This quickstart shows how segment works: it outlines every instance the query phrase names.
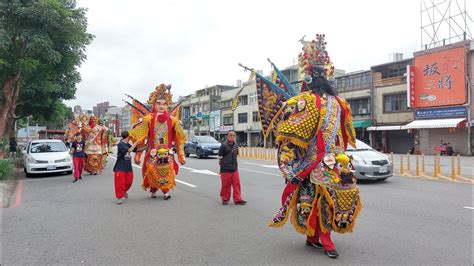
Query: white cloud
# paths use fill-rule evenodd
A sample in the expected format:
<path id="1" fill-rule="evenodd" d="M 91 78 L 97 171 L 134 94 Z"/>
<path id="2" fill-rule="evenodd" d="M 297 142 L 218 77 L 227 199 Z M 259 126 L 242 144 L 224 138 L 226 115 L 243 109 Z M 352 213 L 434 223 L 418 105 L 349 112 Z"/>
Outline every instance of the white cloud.
<path id="1" fill-rule="evenodd" d="M 153 88 L 160 83 L 172 83 L 174 96 L 190 94 L 206 85 L 222 84 L 233 85 L 237 79 L 245 79 L 249 76 L 236 64 L 240 63 L 267 72 L 271 69 L 265 58 L 271 58 L 281 69 L 294 63 L 302 46 L 297 42 L 304 34 L 308 40 L 318 33 L 325 33 L 328 41 L 327 48 L 336 68 L 352 71 L 367 69 L 371 66 L 387 62 L 390 53 L 403 52 L 405 58 L 412 56 L 413 51 L 420 48 L 420 3 L 412 0 L 376 1 L 363 0 L 355 1 L 215 1 L 209 0 L 191 1 L 168 1 L 78 0 L 78 6 L 88 8 L 89 32 L 97 36 L 87 50 L 88 59 L 81 67 L 82 82 L 78 86 L 75 100 L 67 101 L 68 106 L 78 104 L 85 108 L 90 108 L 99 102 L 108 101 L 113 105 L 124 105 L 120 102 L 125 92 L 144 100 Z"/>

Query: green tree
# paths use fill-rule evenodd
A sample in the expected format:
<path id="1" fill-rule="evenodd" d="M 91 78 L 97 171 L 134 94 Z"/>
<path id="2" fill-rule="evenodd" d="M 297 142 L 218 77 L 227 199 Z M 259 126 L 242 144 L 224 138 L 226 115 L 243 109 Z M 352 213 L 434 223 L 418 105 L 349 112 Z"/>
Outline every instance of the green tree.
<path id="1" fill-rule="evenodd" d="M 55 109 L 65 107 L 60 100 L 74 98 L 76 90 L 76 85 L 80 80 L 80 75 L 77 69 L 86 58 L 85 51 L 86 47 L 92 40 L 94 36 L 87 32 L 86 8 L 76 8 L 76 0 L 0 0 L 0 83 L 2 90 L 0 94 L 0 136 L 11 135 L 15 118 L 33 115 L 37 120 L 45 119 L 49 121 L 62 112 Z"/>

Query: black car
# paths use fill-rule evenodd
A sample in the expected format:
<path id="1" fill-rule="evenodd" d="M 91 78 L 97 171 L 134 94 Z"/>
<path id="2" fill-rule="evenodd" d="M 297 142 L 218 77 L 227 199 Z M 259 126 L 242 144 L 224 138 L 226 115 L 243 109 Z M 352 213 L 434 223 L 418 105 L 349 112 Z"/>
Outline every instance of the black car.
<path id="1" fill-rule="evenodd" d="M 191 136 L 185 144 L 184 150 L 186 158 L 191 154 L 195 154 L 199 158 L 207 157 L 213 155 L 217 155 L 220 147 L 221 143 L 217 141 L 217 140 L 210 136 Z"/>

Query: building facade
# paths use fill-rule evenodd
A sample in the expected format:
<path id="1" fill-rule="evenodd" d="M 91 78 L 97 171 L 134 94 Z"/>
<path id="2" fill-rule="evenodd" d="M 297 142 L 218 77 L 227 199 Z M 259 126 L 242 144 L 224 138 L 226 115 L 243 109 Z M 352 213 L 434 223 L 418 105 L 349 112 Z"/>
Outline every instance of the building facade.
<path id="1" fill-rule="evenodd" d="M 208 87 L 197 91 L 193 94 L 182 98 L 183 116 L 182 122 L 184 127 L 189 135 L 211 135 L 210 119 L 210 115 L 212 111 L 220 110 L 221 92 L 234 89 L 236 88 L 232 86 L 217 85 Z M 215 129 L 213 133 L 215 133 Z"/>
<path id="2" fill-rule="evenodd" d="M 104 103 L 99 103 L 95 106 L 93 108 L 93 114 L 98 117 L 103 117 L 107 111 L 107 110 L 109 107 L 109 102 L 102 102 Z"/>
<path id="3" fill-rule="evenodd" d="M 407 66 L 413 63 L 413 59 L 405 59 L 371 67 L 372 82 L 371 87 L 371 110 L 372 126 L 367 129 L 371 132 L 371 146 L 380 151 L 398 153 L 407 153 L 414 145 L 414 136 L 412 132 L 402 129 L 403 126 L 414 120 L 413 110 L 407 107 Z"/>
<path id="4" fill-rule="evenodd" d="M 119 118 L 120 131 L 123 131 L 131 129 L 132 127 L 131 119 L 132 115 L 131 107 L 128 105 L 126 105 L 120 109 Z M 116 135 L 119 136 L 121 135 Z"/>
<path id="5" fill-rule="evenodd" d="M 353 124 L 356 131 L 356 137 L 366 143 L 370 143 L 369 133 L 366 129 L 372 125 L 371 112 L 371 71 L 367 70 L 344 74 L 336 78 L 336 89 L 339 96 L 346 99 L 351 108 L 353 117 Z"/>
<path id="6" fill-rule="evenodd" d="M 410 69 L 411 84 L 408 84 L 409 88 L 408 94 L 410 98 L 408 104 L 413 109 L 415 114 L 414 121 L 404 126 L 403 129 L 413 132 L 415 139 L 414 147 L 418 153 L 434 154 L 445 150 L 447 146 L 451 147 L 456 154 L 467 155 L 472 155 L 473 140 L 471 123 L 473 108 L 472 104 L 473 98 L 472 83 L 473 79 L 474 41 L 469 40 L 461 42 L 414 53 L 414 61 Z"/>

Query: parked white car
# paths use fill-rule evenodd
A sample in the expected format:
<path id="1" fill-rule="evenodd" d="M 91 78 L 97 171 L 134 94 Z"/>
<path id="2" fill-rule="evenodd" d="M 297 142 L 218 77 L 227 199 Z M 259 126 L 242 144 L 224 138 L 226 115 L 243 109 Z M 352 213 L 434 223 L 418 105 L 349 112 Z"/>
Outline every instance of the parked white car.
<path id="1" fill-rule="evenodd" d="M 65 144 L 60 140 L 31 140 L 28 144 L 24 158 L 24 170 L 27 176 L 35 174 L 55 173 L 64 172 L 70 175 L 73 171 L 73 163 L 72 158 Z"/>

